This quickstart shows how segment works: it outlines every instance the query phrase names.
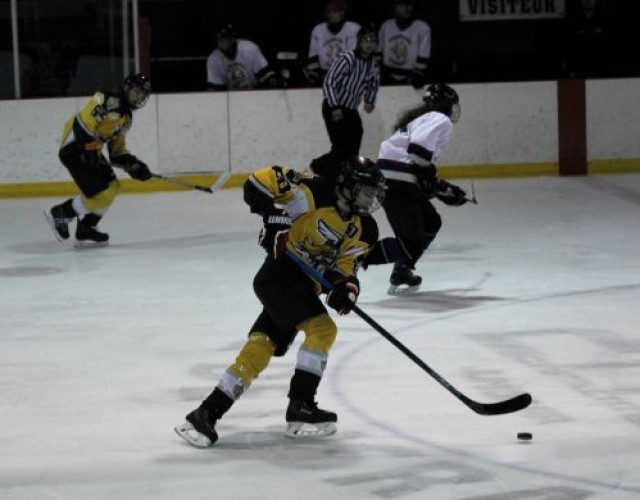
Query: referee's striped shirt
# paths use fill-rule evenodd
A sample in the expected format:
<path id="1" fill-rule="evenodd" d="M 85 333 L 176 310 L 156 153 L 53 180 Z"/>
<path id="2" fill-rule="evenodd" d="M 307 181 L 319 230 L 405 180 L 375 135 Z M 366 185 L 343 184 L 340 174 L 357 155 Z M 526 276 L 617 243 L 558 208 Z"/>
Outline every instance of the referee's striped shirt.
<path id="1" fill-rule="evenodd" d="M 341 53 L 333 62 L 323 82 L 323 93 L 326 103 L 331 109 L 342 108 L 356 110 L 363 99 L 366 104 L 375 104 L 379 83 L 380 73 L 377 59 L 373 56 L 366 59 L 357 56 L 354 50 L 350 50 Z"/>

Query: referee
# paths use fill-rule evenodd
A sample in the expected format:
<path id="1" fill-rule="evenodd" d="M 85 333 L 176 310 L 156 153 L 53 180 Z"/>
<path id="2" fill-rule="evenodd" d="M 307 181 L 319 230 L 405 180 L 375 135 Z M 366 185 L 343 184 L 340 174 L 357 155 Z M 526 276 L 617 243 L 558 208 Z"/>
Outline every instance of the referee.
<path id="1" fill-rule="evenodd" d="M 374 55 L 377 49 L 377 32 L 370 27 L 363 27 L 358 31 L 356 49 L 343 52 L 333 61 L 323 82 L 323 96 L 322 113 L 331 144 L 331 151 L 313 160 L 310 165 L 311 170 L 316 174 L 335 180 L 340 172 L 339 164 L 346 159 L 359 154 L 363 133 L 362 121 L 358 111 L 359 104 L 364 100 L 364 109 L 368 114 L 373 111 L 378 90 L 380 77 L 379 65 Z"/>

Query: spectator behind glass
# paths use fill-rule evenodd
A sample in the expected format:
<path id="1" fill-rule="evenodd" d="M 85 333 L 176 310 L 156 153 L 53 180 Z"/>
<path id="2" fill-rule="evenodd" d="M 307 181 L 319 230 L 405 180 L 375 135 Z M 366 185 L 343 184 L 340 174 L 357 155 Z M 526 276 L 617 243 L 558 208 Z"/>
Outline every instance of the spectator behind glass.
<path id="1" fill-rule="evenodd" d="M 211 90 L 230 90 L 251 89 L 256 87 L 273 88 L 277 86 L 277 78 L 258 46 L 251 41 L 237 38 L 236 31 L 232 25 L 228 25 L 216 34 L 217 42 L 217 47 L 209 56 L 207 60 L 207 87 Z"/>
<path id="2" fill-rule="evenodd" d="M 326 21 L 318 24 L 313 29 L 311 34 L 306 75 L 309 83 L 313 85 L 321 83 L 336 56 L 346 50 L 356 49 L 357 35 L 360 25 L 354 22 L 345 20 L 347 7 L 345 0 L 330 0 L 325 11 Z"/>
<path id="3" fill-rule="evenodd" d="M 383 84 L 410 84 L 415 88 L 422 88 L 427 82 L 427 65 L 431 55 L 431 28 L 426 22 L 413 17 L 413 0 L 391 0 L 393 11 L 393 17 L 387 20 L 381 25 L 379 33 L 379 49 L 382 55 L 381 80 Z"/>
<path id="4" fill-rule="evenodd" d="M 567 37 L 565 41 L 564 70 L 569 77 L 587 77 L 606 76 L 606 66 L 611 53 L 607 47 L 607 33 L 605 29 L 603 15 L 600 6 L 596 0 L 575 0 L 575 13 L 568 21 Z"/>

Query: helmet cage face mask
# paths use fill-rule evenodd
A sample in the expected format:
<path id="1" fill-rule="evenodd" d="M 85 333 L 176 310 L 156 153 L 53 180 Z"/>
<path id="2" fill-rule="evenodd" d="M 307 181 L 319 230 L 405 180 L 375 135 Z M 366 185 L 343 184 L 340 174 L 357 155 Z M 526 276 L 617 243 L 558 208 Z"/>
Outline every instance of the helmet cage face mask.
<path id="1" fill-rule="evenodd" d="M 376 211 L 381 205 L 383 201 L 386 187 L 384 177 L 372 162 L 363 158 L 358 158 L 356 163 L 349 162 L 345 164 L 343 173 L 339 177 L 337 181 L 337 190 L 338 204 L 342 211 L 351 215 L 355 214 L 360 216 L 369 215 Z"/>
<path id="2" fill-rule="evenodd" d="M 352 204 L 355 213 L 359 215 L 369 215 L 379 209 L 384 198 L 384 187 L 366 185 L 357 183 L 352 192 L 353 199 Z"/>
<path id="3" fill-rule="evenodd" d="M 137 74 L 125 78 L 124 87 L 125 94 L 130 106 L 134 109 L 140 109 L 147 103 L 151 92 L 151 85 L 145 76 L 141 74 Z"/>
<path id="4" fill-rule="evenodd" d="M 452 106 L 449 116 L 452 122 L 454 123 L 458 122 L 459 119 L 461 115 L 461 108 L 459 103 L 454 103 Z"/>
<path id="5" fill-rule="evenodd" d="M 148 100 L 150 95 L 147 91 L 140 87 L 133 87 L 127 90 L 127 98 L 132 108 L 136 109 L 140 109 L 146 104 Z"/>

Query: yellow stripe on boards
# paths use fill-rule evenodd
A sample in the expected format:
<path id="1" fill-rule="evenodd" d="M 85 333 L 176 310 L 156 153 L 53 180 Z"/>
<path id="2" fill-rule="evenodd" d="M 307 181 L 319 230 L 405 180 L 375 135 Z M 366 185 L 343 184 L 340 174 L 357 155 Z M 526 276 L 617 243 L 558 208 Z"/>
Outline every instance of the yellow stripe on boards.
<path id="1" fill-rule="evenodd" d="M 547 176 L 559 176 L 558 162 L 542 162 L 540 163 L 462 165 L 438 167 L 439 176 L 445 179 L 479 179 Z M 59 196 L 73 196 L 79 193 L 77 186 L 71 181 L 58 182 L 0 183 L 0 198 L 54 197 Z M 607 160 L 593 160 L 588 163 L 588 174 L 611 174 L 640 173 L 640 159 L 611 159 Z M 120 193 L 125 194 L 155 192 L 176 192 L 188 190 L 174 184 L 155 179 L 146 182 L 142 182 L 120 177 L 121 189 Z M 209 173 L 201 174 L 175 174 L 176 178 L 194 184 L 205 186 L 213 186 L 219 174 Z M 223 189 L 241 187 L 251 173 L 234 173 L 224 184 Z M 162 174 L 168 176 L 172 174 Z"/>

